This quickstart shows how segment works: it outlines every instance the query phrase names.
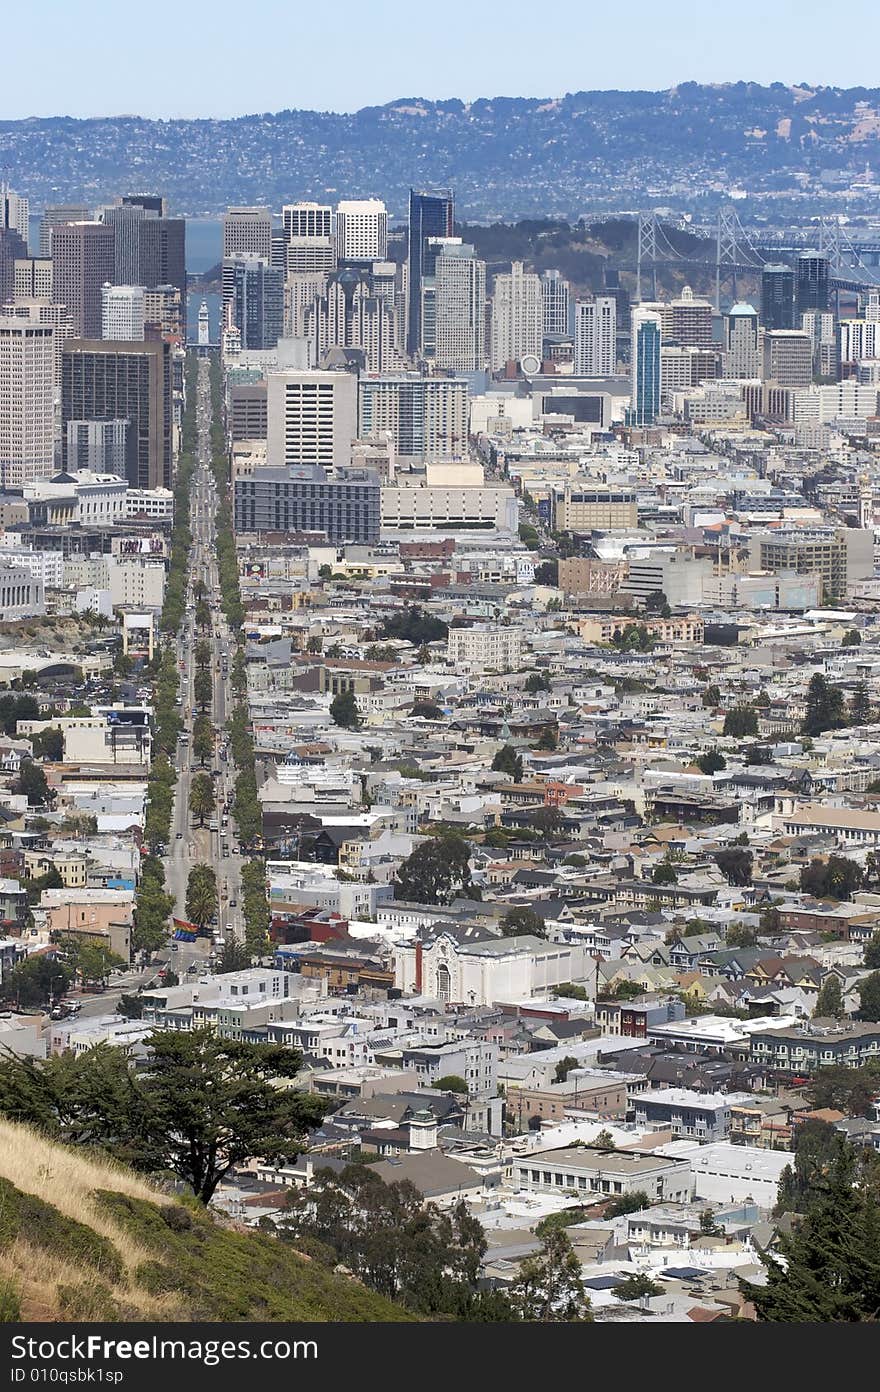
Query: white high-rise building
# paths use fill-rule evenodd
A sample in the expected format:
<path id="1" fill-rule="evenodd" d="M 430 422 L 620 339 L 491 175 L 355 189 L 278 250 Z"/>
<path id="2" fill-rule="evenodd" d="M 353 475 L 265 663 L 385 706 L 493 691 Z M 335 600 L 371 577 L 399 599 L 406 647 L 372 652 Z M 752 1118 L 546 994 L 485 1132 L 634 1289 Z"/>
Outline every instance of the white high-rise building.
<path id="1" fill-rule="evenodd" d="M 447 370 L 467 372 L 483 371 L 485 367 L 486 275 L 485 262 L 476 258 L 473 245 L 462 243 L 460 239 L 443 239 L 435 266 L 434 329 L 436 366 Z"/>
<path id="2" fill-rule="evenodd" d="M 606 377 L 614 374 L 616 366 L 616 301 L 614 297 L 604 296 L 588 301 L 577 301 L 575 313 L 574 359 L 574 374 L 592 377 Z"/>
<path id="3" fill-rule="evenodd" d="M 336 269 L 337 261 L 335 239 L 331 236 L 326 237 L 296 237 L 289 240 L 285 248 L 285 269 L 287 275 L 310 275 L 318 273 L 328 275 Z"/>
<path id="4" fill-rule="evenodd" d="M 336 248 L 339 261 L 385 261 L 387 252 L 387 231 L 388 215 L 384 202 L 376 199 L 362 200 L 345 200 L 338 204 L 336 215 Z"/>
<path id="5" fill-rule="evenodd" d="M 271 467 L 319 465 L 329 469 L 346 466 L 350 463 L 351 445 L 357 434 L 357 376 L 344 371 L 300 371 L 288 370 L 268 373 L 267 402 L 267 463 Z"/>
<path id="6" fill-rule="evenodd" d="M 29 199 L 16 194 L 5 182 L 0 184 L 0 228 L 8 228 L 17 231 L 27 246 L 29 234 Z"/>
<path id="7" fill-rule="evenodd" d="M 272 218 L 269 206 L 228 207 L 223 219 L 223 260 L 239 255 L 258 257 L 270 262 L 272 250 Z"/>
<path id="8" fill-rule="evenodd" d="M 493 372 L 502 371 L 509 362 L 520 362 L 525 356 L 536 357 L 540 362 L 542 355 L 543 323 L 541 281 L 537 274 L 524 271 L 523 262 L 513 262 L 510 273 L 496 275 L 492 303 L 491 334 L 491 367 Z"/>
<path id="9" fill-rule="evenodd" d="M 0 320 L 0 485 L 5 488 L 18 486 L 51 477 L 54 472 L 55 409 L 55 370 L 54 337 L 52 326 L 17 317 L 3 316 Z"/>
<path id="10" fill-rule="evenodd" d="M 544 271 L 541 277 L 543 331 L 544 337 L 555 337 L 566 336 L 570 331 L 570 286 L 559 270 L 549 269 Z"/>
<path id="11" fill-rule="evenodd" d="M 282 219 L 285 236 L 287 241 L 304 238 L 329 238 L 332 234 L 332 206 L 303 201 L 282 207 Z"/>
<path id="12" fill-rule="evenodd" d="M 838 325 L 839 359 L 841 363 L 849 363 L 880 357 L 880 319 L 875 321 L 864 319 L 841 320 Z"/>
<path id="13" fill-rule="evenodd" d="M 102 339 L 120 341 L 144 341 L 145 305 L 146 290 L 143 286 L 105 284 L 102 288 Z"/>
<path id="14" fill-rule="evenodd" d="M 725 376 L 729 378 L 752 379 L 760 377 L 763 363 L 763 340 L 757 312 L 752 305 L 745 303 L 736 303 L 724 318 Z"/>

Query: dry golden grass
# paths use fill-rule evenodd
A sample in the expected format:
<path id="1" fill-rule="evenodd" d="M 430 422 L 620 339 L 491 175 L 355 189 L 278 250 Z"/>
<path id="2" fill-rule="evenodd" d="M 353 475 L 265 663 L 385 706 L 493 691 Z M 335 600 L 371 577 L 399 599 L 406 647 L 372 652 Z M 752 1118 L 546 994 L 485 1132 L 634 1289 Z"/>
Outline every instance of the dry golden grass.
<path id="1" fill-rule="evenodd" d="M 151 1252 L 136 1242 L 124 1228 L 110 1219 L 93 1198 L 97 1190 L 115 1190 L 136 1199 L 162 1203 L 162 1193 L 122 1166 L 50 1143 L 28 1127 L 0 1119 L 0 1175 L 22 1190 L 54 1206 L 66 1216 L 93 1229 L 112 1242 L 125 1267 L 127 1279 L 108 1286 L 114 1299 L 122 1306 L 133 1307 L 144 1320 L 171 1318 L 174 1301 L 169 1295 L 156 1296 L 138 1287 L 133 1275 L 137 1267 L 151 1259 Z M 10 1280 L 21 1287 L 23 1319 L 50 1320 L 59 1318 L 59 1286 L 78 1286 L 93 1279 L 84 1267 L 58 1258 L 20 1240 L 0 1253 L 0 1285 Z"/>

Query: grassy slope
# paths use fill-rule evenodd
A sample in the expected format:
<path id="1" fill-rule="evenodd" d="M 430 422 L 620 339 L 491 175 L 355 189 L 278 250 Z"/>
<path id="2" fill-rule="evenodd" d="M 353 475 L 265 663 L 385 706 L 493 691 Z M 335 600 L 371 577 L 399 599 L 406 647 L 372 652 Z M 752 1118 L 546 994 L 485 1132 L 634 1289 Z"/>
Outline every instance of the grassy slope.
<path id="1" fill-rule="evenodd" d="M 0 1120 L 0 1317 L 25 1319 L 351 1321 L 401 1320 L 407 1315 L 353 1280 L 335 1275 L 270 1236 L 216 1221 L 198 1206 L 170 1200 L 129 1170 L 47 1141 L 26 1128 Z"/>

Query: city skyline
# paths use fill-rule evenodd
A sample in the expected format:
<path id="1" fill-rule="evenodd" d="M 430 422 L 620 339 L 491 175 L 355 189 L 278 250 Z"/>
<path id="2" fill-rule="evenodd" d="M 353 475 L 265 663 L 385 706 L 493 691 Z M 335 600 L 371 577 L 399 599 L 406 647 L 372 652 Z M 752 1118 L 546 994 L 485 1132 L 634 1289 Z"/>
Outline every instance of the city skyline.
<path id="1" fill-rule="evenodd" d="M 754 0 L 739 5 L 736 30 L 727 32 L 723 49 L 705 24 L 705 11 L 692 0 L 676 0 L 659 11 L 642 0 L 634 0 L 627 15 L 627 34 L 637 34 L 637 43 L 620 42 L 618 17 L 563 0 L 554 8 L 554 31 L 565 43 L 523 44 L 522 37 L 536 22 L 533 8 L 518 0 L 508 6 L 502 28 L 490 8 L 482 12 L 455 0 L 444 8 L 445 24 L 436 25 L 431 12 L 409 14 L 406 29 L 395 30 L 396 62 L 387 62 L 389 29 L 395 16 L 387 0 L 374 5 L 368 26 L 360 9 L 344 0 L 333 10 L 344 39 L 335 48 L 333 66 L 297 62 L 298 55 L 326 42 L 325 20 L 319 12 L 293 11 L 272 0 L 250 9 L 248 29 L 236 28 L 236 80 L 217 83 L 217 66 L 227 58 L 228 24 L 236 15 L 228 1 L 179 7 L 157 0 L 149 33 L 137 35 L 140 60 L 134 73 L 127 61 L 132 38 L 107 0 L 92 0 L 74 11 L 53 0 L 43 9 L 56 41 L 41 57 L 40 99 L 26 70 L 6 74 L 0 120 L 66 115 L 83 119 L 134 114 L 151 119 L 217 119 L 290 109 L 346 113 L 409 98 L 472 100 L 512 96 L 557 98 L 579 90 L 663 91 L 687 81 L 869 86 L 877 81 L 871 39 L 880 38 L 880 16 L 869 0 L 855 0 L 847 10 L 851 31 L 860 34 L 859 47 L 817 52 L 812 18 L 823 20 L 820 5 L 786 0 L 768 11 Z M 179 67 L 162 62 L 167 21 L 173 25 L 178 45 L 195 56 L 181 85 Z M 11 51 L 24 51 L 26 15 L 14 12 L 5 19 Z M 462 46 L 456 16 L 467 22 L 469 43 Z M 357 43 L 344 42 L 348 24 L 357 26 Z M 761 44 L 755 45 L 755 26 L 760 24 Z"/>

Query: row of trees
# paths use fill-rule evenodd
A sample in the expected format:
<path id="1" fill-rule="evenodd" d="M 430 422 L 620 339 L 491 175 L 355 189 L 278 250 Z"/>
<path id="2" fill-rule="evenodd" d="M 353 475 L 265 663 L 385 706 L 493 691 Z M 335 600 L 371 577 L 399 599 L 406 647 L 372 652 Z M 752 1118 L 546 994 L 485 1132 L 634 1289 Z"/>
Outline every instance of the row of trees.
<path id="1" fill-rule="evenodd" d="M 810 736 L 851 725 L 862 725 L 870 722 L 872 718 L 872 708 L 866 682 L 862 680 L 857 683 L 848 703 L 842 688 L 831 685 L 821 673 L 816 673 L 811 679 L 807 690 L 806 713 L 801 728 L 803 734 Z"/>
<path id="2" fill-rule="evenodd" d="M 159 950 L 166 942 L 168 933 L 168 920 L 174 908 L 174 898 L 165 891 L 165 872 L 161 861 L 157 856 L 149 855 L 142 860 L 140 879 L 136 894 L 132 946 L 133 950 L 151 954 Z"/>
<path id="3" fill-rule="evenodd" d="M 281 1046 L 248 1044 L 219 1038 L 208 1028 L 190 1032 L 160 1031 L 149 1036 L 149 1066 L 142 1072 L 120 1049 L 101 1044 L 76 1056 L 69 1052 L 43 1060 L 6 1055 L 0 1058 L 0 1115 L 38 1128 L 45 1136 L 68 1145 L 97 1147 L 138 1170 L 155 1175 L 172 1175 L 190 1185 L 197 1198 L 207 1204 L 230 1169 L 251 1157 L 282 1163 L 294 1159 L 308 1131 L 323 1120 L 323 1101 L 292 1087 L 278 1087 L 277 1079 L 294 1080 L 301 1063 L 300 1052 Z"/>
<path id="4" fill-rule="evenodd" d="M 186 599 L 188 558 L 192 540 L 190 528 L 190 490 L 196 459 L 196 383 L 198 367 L 196 354 L 191 351 L 187 356 L 185 371 L 185 407 L 182 425 L 181 451 L 174 484 L 174 520 L 171 538 L 170 558 L 160 625 L 163 632 L 174 635 L 179 628 L 184 614 Z"/>
<path id="5" fill-rule="evenodd" d="M 486 1233 L 462 1201 L 446 1212 L 425 1201 L 409 1180 L 386 1182 L 367 1164 L 350 1164 L 338 1173 L 319 1170 L 309 1188 L 291 1192 L 283 1213 L 270 1226 L 304 1252 L 331 1268 L 340 1263 L 371 1288 L 413 1312 L 429 1318 L 452 1318 L 473 1322 L 530 1320 L 549 1322 L 579 1321 L 591 1318 L 582 1278 L 580 1264 L 563 1229 L 554 1227 L 544 1234 L 540 1253 L 524 1262 L 509 1293 L 478 1289 L 481 1264 L 487 1249 Z"/>
<path id="6" fill-rule="evenodd" d="M 266 892 L 265 863 L 261 858 L 254 858 L 243 864 L 241 873 L 242 908 L 245 928 L 244 939 L 246 949 L 250 957 L 261 957 L 267 952 L 269 939 L 269 910 Z"/>

